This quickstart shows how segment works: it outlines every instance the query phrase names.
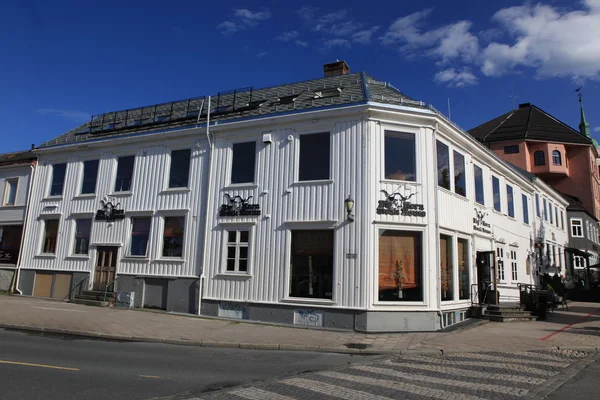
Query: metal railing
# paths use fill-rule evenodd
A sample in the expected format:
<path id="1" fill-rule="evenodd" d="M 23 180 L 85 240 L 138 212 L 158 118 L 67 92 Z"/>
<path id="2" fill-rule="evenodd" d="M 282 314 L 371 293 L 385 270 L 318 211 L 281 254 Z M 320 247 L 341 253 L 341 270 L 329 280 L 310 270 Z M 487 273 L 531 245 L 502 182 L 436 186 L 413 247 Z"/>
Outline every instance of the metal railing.
<path id="1" fill-rule="evenodd" d="M 76 289 L 82 285 L 82 283 L 89 279 L 86 277 L 82 279 L 77 283 L 77 284 L 72 287 L 69 293 L 63 300 L 64 300 L 68 297 L 69 299 L 73 299 L 73 294 Z"/>
<path id="2" fill-rule="evenodd" d="M 110 286 L 115 284 L 118 278 L 115 278 L 113 281 L 106 285 L 106 286 L 103 292 L 103 296 L 104 300 L 102 301 L 106 302 L 106 295 L 107 297 L 108 290 Z M 114 286 L 113 289 L 114 291 Z"/>
<path id="3" fill-rule="evenodd" d="M 483 282 L 479 283 L 471 284 L 471 305 L 482 305 L 487 303 L 489 291 L 491 286 L 491 282 Z"/>

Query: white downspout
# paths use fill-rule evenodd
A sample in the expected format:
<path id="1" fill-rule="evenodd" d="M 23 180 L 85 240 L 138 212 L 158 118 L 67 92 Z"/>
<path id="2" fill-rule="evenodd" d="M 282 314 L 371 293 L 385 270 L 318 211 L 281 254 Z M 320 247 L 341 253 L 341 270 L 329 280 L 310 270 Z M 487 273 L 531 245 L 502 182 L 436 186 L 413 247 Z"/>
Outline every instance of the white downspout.
<path id="1" fill-rule="evenodd" d="M 37 156 L 35 161 L 34 160 L 30 166 L 31 170 L 31 177 L 29 182 L 29 186 L 27 194 L 25 212 L 23 224 L 22 235 L 19 254 L 15 272 L 15 276 L 13 279 L 13 284 L 10 291 L 13 293 L 16 291 L 19 295 L 23 295 L 22 294 L 18 287 L 18 282 L 20 277 L 19 273 L 23 258 L 23 247 L 26 235 L 26 231 L 27 229 L 30 210 L 31 193 L 33 188 L 37 163 Z"/>
<path id="2" fill-rule="evenodd" d="M 202 260 L 202 271 L 200 277 L 200 283 L 198 305 L 198 315 L 201 315 L 201 309 L 202 299 L 205 293 L 205 275 L 207 260 L 207 250 L 209 230 L 207 229 L 210 218 L 212 222 L 213 202 L 213 196 L 212 189 L 213 185 L 212 162 L 212 158 L 214 150 L 214 141 L 211 140 L 210 135 L 210 122 L 211 98 L 209 95 L 208 100 L 207 115 L 206 136 L 209 148 L 208 163 L 208 180 L 206 208 L 205 218 L 203 230 L 204 234 Z"/>

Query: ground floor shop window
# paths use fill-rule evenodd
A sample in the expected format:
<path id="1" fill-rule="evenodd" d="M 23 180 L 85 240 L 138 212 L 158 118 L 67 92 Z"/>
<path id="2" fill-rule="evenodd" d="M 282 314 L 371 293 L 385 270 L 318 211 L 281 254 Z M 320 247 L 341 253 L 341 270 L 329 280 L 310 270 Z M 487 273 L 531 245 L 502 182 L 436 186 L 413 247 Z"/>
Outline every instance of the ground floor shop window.
<path id="1" fill-rule="evenodd" d="M 469 241 L 466 239 L 459 238 L 457 242 L 458 258 L 458 265 L 459 273 L 458 277 L 459 281 L 459 300 L 470 299 L 470 273 L 471 265 L 470 267 L 469 246 Z"/>
<path id="2" fill-rule="evenodd" d="M 379 262 L 378 285 L 378 301 L 423 301 L 421 246 L 422 234 L 419 232 L 411 232 L 391 230 L 381 230 L 379 237 Z"/>
<path id="3" fill-rule="evenodd" d="M 292 250 L 290 280 L 290 297 L 318 298 L 323 299 L 332 299 L 333 285 L 333 272 L 334 268 L 333 259 L 334 250 L 333 249 L 334 235 L 333 230 L 297 230 L 291 232 L 292 238 Z"/>
<path id="4" fill-rule="evenodd" d="M 441 283 L 440 288 L 442 301 L 447 301 L 454 300 L 454 270 L 452 246 L 453 237 L 445 235 L 440 235 L 440 273 Z"/>
<path id="5" fill-rule="evenodd" d="M 0 226 L 0 264 L 17 264 L 21 242 L 22 226 Z"/>

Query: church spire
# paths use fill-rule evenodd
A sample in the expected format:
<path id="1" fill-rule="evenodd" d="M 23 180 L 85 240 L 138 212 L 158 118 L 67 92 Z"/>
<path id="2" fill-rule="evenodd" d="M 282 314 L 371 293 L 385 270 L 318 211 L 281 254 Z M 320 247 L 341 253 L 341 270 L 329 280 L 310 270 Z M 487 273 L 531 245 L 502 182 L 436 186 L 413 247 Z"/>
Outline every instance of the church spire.
<path id="1" fill-rule="evenodd" d="M 582 135 L 587 137 L 591 139 L 590 128 L 588 123 L 586 119 L 583 105 L 583 101 L 582 97 L 581 88 L 577 89 L 580 105 L 580 119 L 579 130 Z"/>

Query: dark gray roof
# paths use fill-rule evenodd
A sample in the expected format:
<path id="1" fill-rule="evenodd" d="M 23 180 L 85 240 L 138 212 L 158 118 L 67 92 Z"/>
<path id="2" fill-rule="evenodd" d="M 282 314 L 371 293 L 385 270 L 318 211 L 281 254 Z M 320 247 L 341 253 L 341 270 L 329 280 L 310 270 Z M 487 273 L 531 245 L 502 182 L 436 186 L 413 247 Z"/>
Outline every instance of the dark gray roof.
<path id="1" fill-rule="evenodd" d="M 515 165 L 509 162 L 502 160 L 504 162 L 512 169 L 516 172 L 521 175 L 526 179 L 532 182 L 539 178 L 534 174 Z"/>
<path id="2" fill-rule="evenodd" d="M 598 221 L 598 219 L 593 215 L 589 212 L 587 210 L 583 205 L 578 197 L 569 195 L 569 194 L 564 193 L 560 192 L 563 197 L 570 203 L 567 207 L 567 211 L 576 212 L 582 212 L 588 215 L 588 216 L 596 221 Z"/>
<path id="3" fill-rule="evenodd" d="M 379 81 L 363 72 L 353 73 L 260 89 L 246 88 L 221 93 L 215 96 L 211 96 L 210 121 L 230 121 L 263 116 L 363 103 L 369 101 L 423 108 L 427 108 L 424 103 L 410 98 L 388 83 Z M 208 107 L 208 97 L 195 98 L 101 114 L 92 117 L 91 121 L 53 139 L 41 144 L 39 148 L 63 144 L 138 133 L 160 131 L 186 126 L 192 126 L 198 122 L 205 123 Z"/>
<path id="4" fill-rule="evenodd" d="M 578 131 L 574 129 L 537 107 L 528 103 L 519 105 L 518 109 L 512 110 L 474 128 L 468 131 L 471 135 L 481 142 L 494 142 L 516 140 L 530 140 L 579 144 L 592 144 L 591 140 L 583 135 Z"/>
<path id="5" fill-rule="evenodd" d="M 0 166 L 12 165 L 17 164 L 28 164 L 35 160 L 36 156 L 29 149 L 28 151 L 21 151 L 8 153 L 0 154 Z"/>

